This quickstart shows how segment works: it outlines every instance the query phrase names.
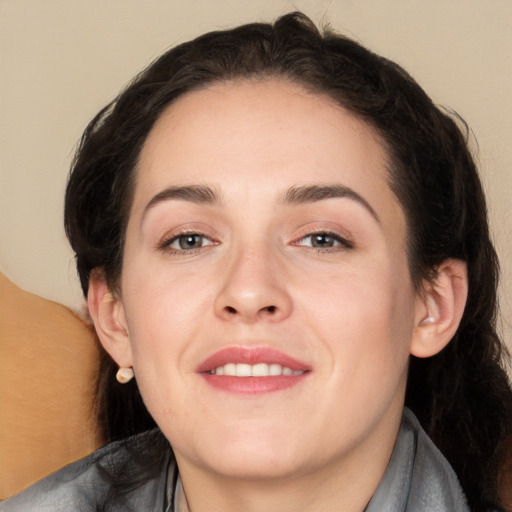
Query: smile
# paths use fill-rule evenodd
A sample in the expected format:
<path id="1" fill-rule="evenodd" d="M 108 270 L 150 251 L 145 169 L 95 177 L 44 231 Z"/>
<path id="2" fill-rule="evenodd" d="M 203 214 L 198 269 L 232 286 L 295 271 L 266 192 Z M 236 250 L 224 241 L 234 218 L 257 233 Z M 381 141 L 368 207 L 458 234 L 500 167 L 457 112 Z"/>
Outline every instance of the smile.
<path id="1" fill-rule="evenodd" d="M 288 367 L 273 363 L 272 364 L 260 363 L 252 365 L 243 363 L 228 363 L 210 370 L 210 375 L 222 375 L 240 377 L 250 377 L 287 376 L 302 375 L 306 370 L 294 370 Z"/>
<path id="2" fill-rule="evenodd" d="M 199 367 L 197 371 L 209 386 L 217 390 L 234 394 L 261 394 L 278 391 L 293 387 L 302 381 L 310 374 L 312 369 L 310 365 L 297 360 L 278 350 L 266 347 L 228 347 L 217 352 L 208 357 Z"/>

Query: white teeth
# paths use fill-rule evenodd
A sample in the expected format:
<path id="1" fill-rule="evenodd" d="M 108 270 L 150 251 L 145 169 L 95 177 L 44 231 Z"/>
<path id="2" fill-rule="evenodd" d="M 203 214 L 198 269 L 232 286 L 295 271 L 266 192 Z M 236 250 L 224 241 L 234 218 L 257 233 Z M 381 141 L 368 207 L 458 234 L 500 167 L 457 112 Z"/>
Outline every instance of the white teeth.
<path id="1" fill-rule="evenodd" d="M 305 372 L 301 370 L 293 370 L 288 367 L 284 367 L 278 364 L 273 363 L 273 364 L 260 363 L 253 365 L 242 363 L 228 363 L 212 370 L 210 373 L 216 375 L 221 375 L 241 377 L 255 377 L 278 376 L 285 375 L 283 376 L 300 375 Z"/>
<path id="2" fill-rule="evenodd" d="M 236 374 L 236 364 L 232 363 L 228 363 L 230 364 L 227 364 L 222 367 L 220 367 L 224 369 L 224 375 L 233 376 L 237 375 Z"/>
<path id="3" fill-rule="evenodd" d="M 282 374 L 282 369 L 281 365 L 277 364 L 270 364 L 269 367 L 269 375 L 274 376 L 278 376 Z"/>
<path id="4" fill-rule="evenodd" d="M 252 371 L 251 365 L 247 364 L 238 363 L 237 365 L 236 363 L 236 376 L 243 377 L 248 377 L 252 375 L 251 369 Z"/>
<path id="5" fill-rule="evenodd" d="M 253 365 L 251 374 L 255 377 L 261 377 L 268 376 L 269 374 L 269 365 L 264 363 Z"/>

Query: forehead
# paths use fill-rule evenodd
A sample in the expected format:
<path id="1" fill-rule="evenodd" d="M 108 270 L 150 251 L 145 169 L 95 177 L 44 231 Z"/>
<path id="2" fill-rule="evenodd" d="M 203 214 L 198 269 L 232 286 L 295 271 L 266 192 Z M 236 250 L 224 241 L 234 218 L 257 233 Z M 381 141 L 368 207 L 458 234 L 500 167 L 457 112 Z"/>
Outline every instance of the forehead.
<path id="1" fill-rule="evenodd" d="M 279 80 L 261 80 L 256 82 L 242 81 L 221 83 L 187 93 L 166 109 L 154 126 L 145 143 L 139 159 L 135 201 L 145 202 L 166 187 L 187 184 L 206 184 L 250 202 L 268 184 L 268 195 L 293 186 L 339 183 L 353 189 L 370 202 L 376 201 L 383 214 L 394 216 L 399 206 L 388 185 L 387 156 L 386 150 L 372 127 L 347 111 L 332 99 L 324 95 L 310 93 L 298 85 Z"/>
<path id="2" fill-rule="evenodd" d="M 283 80 L 261 79 L 257 81 L 233 81 L 219 83 L 184 94 L 168 107 L 158 119 L 145 142 L 140 160 L 143 164 L 166 151 L 159 146 L 163 138 L 172 139 L 184 145 L 171 148 L 176 158 L 188 148 L 202 147 L 211 150 L 218 148 L 219 152 L 225 149 L 233 149 L 233 145 L 248 147 L 253 150 L 266 148 L 277 157 L 276 145 L 284 158 L 289 153 L 305 152 L 323 139 L 322 147 L 334 142 L 338 143 L 341 138 L 346 138 L 347 132 L 351 132 L 351 138 L 357 138 L 362 145 L 372 144 L 372 154 L 377 158 L 386 160 L 386 152 L 375 131 L 371 126 L 350 113 L 328 95 L 311 93 L 300 86 Z M 285 147 L 280 144 L 284 139 L 289 143 Z M 209 137 L 198 138 L 200 134 Z"/>

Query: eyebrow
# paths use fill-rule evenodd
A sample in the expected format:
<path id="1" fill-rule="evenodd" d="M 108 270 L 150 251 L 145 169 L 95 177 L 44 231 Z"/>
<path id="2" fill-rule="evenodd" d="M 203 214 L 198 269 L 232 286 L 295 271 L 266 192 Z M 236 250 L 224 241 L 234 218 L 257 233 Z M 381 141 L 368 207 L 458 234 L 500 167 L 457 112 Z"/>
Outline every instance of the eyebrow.
<path id="1" fill-rule="evenodd" d="M 142 216 L 143 218 L 150 209 L 154 208 L 156 205 L 165 201 L 174 199 L 183 200 L 199 204 L 206 204 L 211 205 L 220 204 L 220 196 L 213 188 L 201 185 L 188 185 L 184 186 L 171 186 L 161 191 L 152 198 L 145 207 Z"/>
<path id="2" fill-rule="evenodd" d="M 380 219 L 375 211 L 365 199 L 352 189 L 343 185 L 337 184 L 335 185 L 312 185 L 289 188 L 285 193 L 281 202 L 285 204 L 296 205 L 312 203 L 333 198 L 346 198 L 354 200 L 363 206 L 380 225 Z M 142 216 L 144 218 L 148 211 L 160 203 L 173 199 L 189 201 L 198 204 L 216 205 L 221 204 L 220 194 L 215 189 L 208 186 L 200 185 L 186 185 L 182 186 L 172 186 L 165 189 L 154 196 L 145 207 Z"/>
<path id="3" fill-rule="evenodd" d="M 282 202 L 285 204 L 307 204 L 333 198 L 347 198 L 355 201 L 362 205 L 380 225 L 381 222 L 379 217 L 368 201 L 352 189 L 343 185 L 336 184 L 334 185 L 310 185 L 290 188 L 285 194 Z"/>

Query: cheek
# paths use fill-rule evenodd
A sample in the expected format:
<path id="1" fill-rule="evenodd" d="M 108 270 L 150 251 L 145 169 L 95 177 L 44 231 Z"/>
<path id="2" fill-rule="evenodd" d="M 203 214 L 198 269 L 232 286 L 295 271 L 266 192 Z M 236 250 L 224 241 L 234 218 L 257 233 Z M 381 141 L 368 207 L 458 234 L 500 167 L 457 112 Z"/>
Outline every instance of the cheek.
<path id="1" fill-rule="evenodd" d="M 372 271 L 338 272 L 315 281 L 303 282 L 298 285 L 297 295 L 301 297 L 298 314 L 303 318 L 308 330 L 316 333 L 331 354 L 333 363 L 346 375 L 364 374 L 385 372 L 386 368 L 403 367 L 407 360 L 414 322 L 414 294 L 409 283 L 408 274 L 393 266 L 381 264 Z"/>
<path id="2" fill-rule="evenodd" d="M 183 268 L 174 268 L 158 258 L 146 258 L 140 257 L 128 262 L 123 270 L 123 302 L 127 304 L 128 320 L 133 319 L 138 323 L 144 325 L 146 329 L 154 329 L 158 330 L 174 326 L 191 325 L 195 316 L 199 317 L 198 305 L 205 301 L 205 295 L 210 291 L 206 275 Z"/>
<path id="3" fill-rule="evenodd" d="M 190 391 L 185 382 L 183 369 L 190 340 L 196 336 L 197 320 L 200 316 L 197 305 L 198 294 L 182 294 L 175 285 L 179 283 L 148 279 L 138 288 L 139 292 L 129 304 L 127 314 L 133 358 L 133 364 L 139 389 L 149 411 L 158 423 L 173 421 L 173 412 L 178 408 L 181 414 L 187 414 L 187 409 L 193 401 L 189 395 Z"/>
<path id="4" fill-rule="evenodd" d="M 148 262 L 128 261 L 124 270 L 123 287 L 123 299 L 136 371 L 152 376 L 163 372 L 162 366 L 168 369 L 178 367 L 188 340 L 193 339 L 207 308 L 207 288 L 196 275 L 179 272 L 170 272 L 163 266 L 153 269 Z"/>

